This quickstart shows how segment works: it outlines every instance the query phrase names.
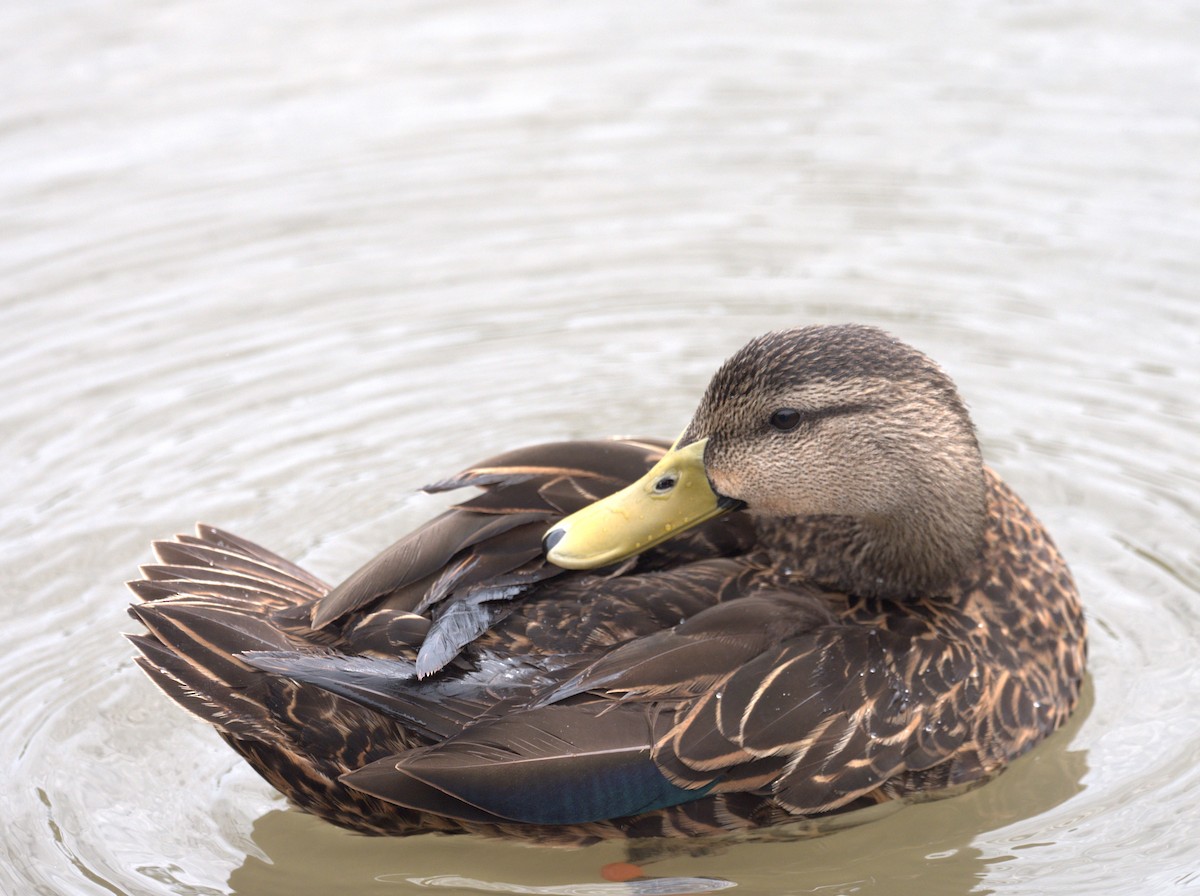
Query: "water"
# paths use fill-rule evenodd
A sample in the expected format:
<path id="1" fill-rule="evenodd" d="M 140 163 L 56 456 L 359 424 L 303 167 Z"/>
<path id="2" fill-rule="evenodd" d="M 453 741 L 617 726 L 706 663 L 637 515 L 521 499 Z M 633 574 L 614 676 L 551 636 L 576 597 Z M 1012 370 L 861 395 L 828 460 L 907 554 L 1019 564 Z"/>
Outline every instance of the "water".
<path id="1" fill-rule="evenodd" d="M 1200 17 L 1192 3 L 785 4 L 311 3 L 50 2 L 0 8 L 0 417 L 3 499 L 0 503 L 0 768 L 5 776 L 0 892 L 15 894 L 166 894 L 598 892 L 600 866 L 624 857 L 618 844 L 573 852 L 462 838 L 361 839 L 291 811 L 207 730 L 166 703 L 131 662 L 121 582 L 150 560 L 148 542 L 203 520 L 243 533 L 336 579 L 439 507 L 414 488 L 514 444 L 565 437 L 678 432 L 715 365 L 753 334 L 798 323 L 856 320 L 883 325 L 942 361 L 971 403 L 988 458 L 1042 516 L 1072 564 L 1090 613 L 1092 669 L 1084 706 L 1067 728 L 985 788 L 808 842 L 743 844 L 648 865 L 654 877 L 711 878 L 745 894 L 1173 893 L 1200 890 L 1200 722 L 1197 384 L 1200 378 Z"/>

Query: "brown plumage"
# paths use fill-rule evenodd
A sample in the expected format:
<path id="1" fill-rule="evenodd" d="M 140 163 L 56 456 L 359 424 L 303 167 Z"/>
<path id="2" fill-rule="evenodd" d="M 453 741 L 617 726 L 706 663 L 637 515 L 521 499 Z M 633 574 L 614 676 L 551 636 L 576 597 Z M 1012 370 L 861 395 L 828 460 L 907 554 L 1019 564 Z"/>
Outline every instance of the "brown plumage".
<path id="1" fill-rule="evenodd" d="M 704 473 L 724 513 L 600 571 L 567 571 L 546 561 L 541 539 L 559 520 L 640 477 L 665 454 L 666 443 L 646 439 L 559 443 L 526 448 L 486 461 L 430 489 L 483 489 L 391 547 L 333 589 L 269 551 L 210 527 L 155 546 L 159 561 L 131 586 L 142 602 L 131 609 L 149 633 L 133 636 L 143 668 L 171 697 L 207 721 L 272 784 L 308 812 L 363 832 L 474 831 L 555 842 L 581 842 L 602 837 L 691 836 L 758 828 L 984 780 L 1061 725 L 1077 701 L 1085 657 L 1084 623 L 1074 584 L 1062 558 L 1029 509 L 982 462 L 968 415 L 949 379 L 925 356 L 870 327 L 810 327 L 766 335 L 741 350 L 718 371 L 676 448 L 702 447 Z"/>

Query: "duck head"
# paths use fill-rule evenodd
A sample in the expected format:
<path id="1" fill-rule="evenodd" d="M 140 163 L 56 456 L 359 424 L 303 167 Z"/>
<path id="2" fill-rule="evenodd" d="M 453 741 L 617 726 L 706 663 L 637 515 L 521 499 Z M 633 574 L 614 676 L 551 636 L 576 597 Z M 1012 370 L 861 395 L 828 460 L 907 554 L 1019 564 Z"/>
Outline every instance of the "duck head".
<path id="1" fill-rule="evenodd" d="M 642 479 L 562 520 L 546 534 L 545 545 L 550 562 L 572 569 L 596 568 L 630 557 L 718 514 L 742 508 L 759 517 L 767 550 L 787 551 L 788 538 L 769 534 L 822 525 L 837 539 L 838 586 L 866 595 L 897 596 L 932 591 L 949 584 L 979 553 L 986 517 L 985 479 L 978 443 L 968 414 L 950 378 L 928 357 L 878 329 L 859 325 L 806 327 L 764 334 L 737 352 L 716 372 L 691 420 L 672 448 Z"/>

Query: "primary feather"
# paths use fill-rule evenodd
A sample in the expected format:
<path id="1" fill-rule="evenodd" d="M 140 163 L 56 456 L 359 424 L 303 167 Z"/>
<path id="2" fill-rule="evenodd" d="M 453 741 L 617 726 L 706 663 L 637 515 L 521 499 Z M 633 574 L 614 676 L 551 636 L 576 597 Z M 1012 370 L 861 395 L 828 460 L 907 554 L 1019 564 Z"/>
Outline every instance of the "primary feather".
<path id="1" fill-rule="evenodd" d="M 702 797 L 708 790 L 675 786 L 661 771 L 651 757 L 652 720 L 643 712 L 593 703 L 574 706 L 556 706 L 514 714 L 478 724 L 433 747 L 382 760 L 344 777 L 347 784 L 403 806 L 475 821 L 483 814 L 495 819 L 546 825 L 580 824 L 645 813 Z"/>

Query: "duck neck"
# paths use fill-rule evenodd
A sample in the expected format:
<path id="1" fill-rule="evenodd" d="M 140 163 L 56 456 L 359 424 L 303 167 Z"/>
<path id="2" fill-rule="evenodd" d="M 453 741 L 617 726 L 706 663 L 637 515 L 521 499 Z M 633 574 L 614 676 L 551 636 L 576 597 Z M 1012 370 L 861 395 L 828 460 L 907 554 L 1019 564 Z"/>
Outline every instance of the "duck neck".
<path id="1" fill-rule="evenodd" d="M 858 596 L 896 599 L 945 593 L 980 555 L 986 518 L 982 488 L 979 501 L 968 501 L 967 505 L 936 509 L 906 508 L 904 515 L 863 518 L 825 515 L 784 518 L 758 518 L 759 543 L 768 554 L 772 565 L 827 588 Z"/>

